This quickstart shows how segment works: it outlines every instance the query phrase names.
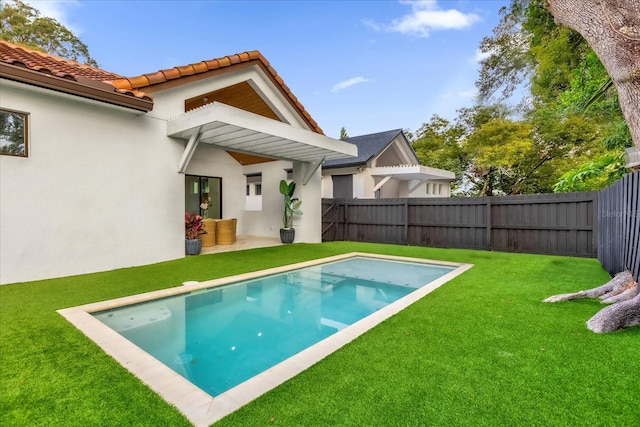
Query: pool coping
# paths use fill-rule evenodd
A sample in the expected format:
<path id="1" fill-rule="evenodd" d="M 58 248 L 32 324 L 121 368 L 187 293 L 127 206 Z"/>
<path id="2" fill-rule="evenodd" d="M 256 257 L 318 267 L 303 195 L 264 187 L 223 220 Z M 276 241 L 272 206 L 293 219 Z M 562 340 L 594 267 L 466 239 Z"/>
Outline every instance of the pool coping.
<path id="1" fill-rule="evenodd" d="M 57 310 L 65 318 L 129 371 L 181 412 L 197 427 L 208 426 L 305 370 L 385 320 L 471 268 L 472 264 L 357 252 L 339 255 L 201 282 L 185 282 L 187 285 Z M 450 272 L 366 317 L 244 382 L 215 397 L 211 396 L 94 317 L 91 313 L 222 285 L 354 257 L 366 257 L 456 267 Z"/>

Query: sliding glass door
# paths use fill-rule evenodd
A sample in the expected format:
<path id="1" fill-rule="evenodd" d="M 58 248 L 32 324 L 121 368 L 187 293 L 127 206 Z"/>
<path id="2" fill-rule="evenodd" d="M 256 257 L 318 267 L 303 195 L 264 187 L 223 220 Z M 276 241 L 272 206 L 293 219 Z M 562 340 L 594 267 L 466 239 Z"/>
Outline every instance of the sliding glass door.
<path id="1" fill-rule="evenodd" d="M 222 218 L 222 195 L 221 178 L 200 176 L 185 175 L 185 211 L 199 214 L 205 218 L 209 218 L 218 219 Z"/>

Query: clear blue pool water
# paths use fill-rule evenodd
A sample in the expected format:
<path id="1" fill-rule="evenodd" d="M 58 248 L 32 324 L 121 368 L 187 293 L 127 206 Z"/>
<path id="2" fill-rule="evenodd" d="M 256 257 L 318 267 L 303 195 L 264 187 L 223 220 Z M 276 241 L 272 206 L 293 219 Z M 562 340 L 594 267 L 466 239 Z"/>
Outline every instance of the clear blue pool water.
<path id="1" fill-rule="evenodd" d="M 96 318 L 144 350 L 212 396 L 216 396 L 262 372 L 453 270 L 453 267 L 361 257 L 348 259 L 197 291 L 134 305 L 93 313 Z"/>

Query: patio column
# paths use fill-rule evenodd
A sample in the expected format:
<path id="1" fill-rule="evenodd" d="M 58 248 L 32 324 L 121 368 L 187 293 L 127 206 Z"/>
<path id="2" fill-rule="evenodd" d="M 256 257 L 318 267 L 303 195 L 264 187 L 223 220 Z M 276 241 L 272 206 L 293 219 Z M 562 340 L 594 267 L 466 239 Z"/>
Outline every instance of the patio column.
<path id="1" fill-rule="evenodd" d="M 294 216 L 293 224 L 296 230 L 296 235 L 295 242 L 316 243 L 320 243 L 322 237 L 321 226 L 321 202 L 322 198 L 321 191 L 321 171 L 319 167 L 312 173 L 306 185 L 303 185 L 304 179 L 314 169 L 314 165 L 304 162 L 293 162 L 293 180 L 296 184 L 296 188 L 294 196 L 302 200 L 301 210 L 303 211 L 303 216 Z"/>

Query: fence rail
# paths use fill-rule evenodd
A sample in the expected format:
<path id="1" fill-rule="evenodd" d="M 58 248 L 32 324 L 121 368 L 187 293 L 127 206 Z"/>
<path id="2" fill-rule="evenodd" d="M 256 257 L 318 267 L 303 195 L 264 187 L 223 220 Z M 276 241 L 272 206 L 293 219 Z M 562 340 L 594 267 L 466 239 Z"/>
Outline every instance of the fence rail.
<path id="1" fill-rule="evenodd" d="M 592 257 L 597 257 L 598 213 L 598 192 L 496 197 L 458 198 L 384 199 L 323 199 L 323 241 L 339 241 L 343 240 L 455 248 L 461 248 Z"/>

